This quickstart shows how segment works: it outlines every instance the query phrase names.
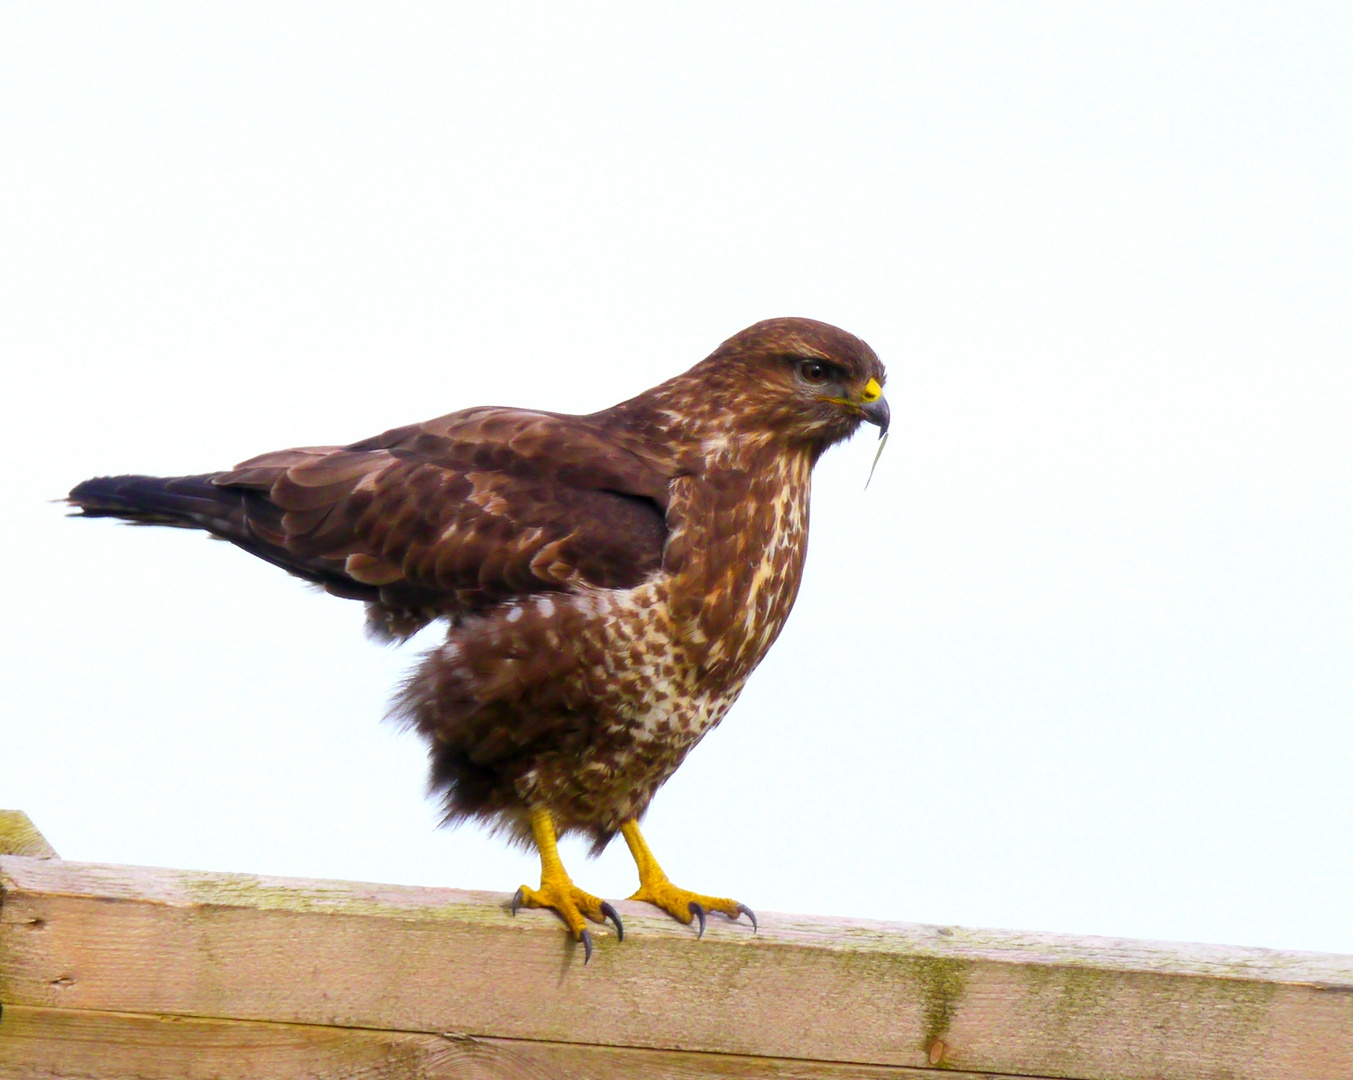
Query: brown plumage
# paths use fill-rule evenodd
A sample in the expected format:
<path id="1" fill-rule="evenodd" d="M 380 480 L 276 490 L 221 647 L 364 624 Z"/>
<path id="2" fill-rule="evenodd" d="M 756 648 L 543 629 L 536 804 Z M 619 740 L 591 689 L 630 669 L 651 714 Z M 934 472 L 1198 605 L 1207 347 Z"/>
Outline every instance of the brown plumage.
<path id="1" fill-rule="evenodd" d="M 868 421 L 887 429 L 883 367 L 869 346 L 843 331 L 808 319 L 764 321 L 731 338 L 696 366 L 633 399 L 584 417 L 493 407 L 469 409 L 342 447 L 301 448 L 261 455 L 225 472 L 179 478 L 121 477 L 85 481 L 68 498 L 84 515 L 204 529 L 337 595 L 366 601 L 370 632 L 383 639 L 403 639 L 436 618 L 448 623 L 446 640 L 423 658 L 398 696 L 395 710 L 429 740 L 433 788 L 444 797 L 447 821 L 481 817 L 520 837 L 541 839 L 533 812 L 546 810 L 560 831 L 580 830 L 603 847 L 624 824 L 637 819 L 695 742 L 721 719 L 782 628 L 798 589 L 806 549 L 810 472 L 820 453 Z"/>

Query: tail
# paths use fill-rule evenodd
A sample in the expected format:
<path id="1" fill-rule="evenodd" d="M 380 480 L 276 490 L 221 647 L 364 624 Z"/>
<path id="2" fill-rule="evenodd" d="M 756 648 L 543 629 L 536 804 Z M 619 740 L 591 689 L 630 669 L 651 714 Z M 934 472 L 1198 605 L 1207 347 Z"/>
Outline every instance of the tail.
<path id="1" fill-rule="evenodd" d="M 136 525 L 154 525 L 203 530 L 338 596 L 372 602 L 380 600 L 380 588 L 355 581 L 344 572 L 344 555 L 300 554 L 287 548 L 287 532 L 282 521 L 286 513 L 267 496 L 270 478 L 259 469 L 249 472 L 243 467 L 230 472 L 176 477 L 129 475 L 88 479 L 72 489 L 65 501 L 83 517 L 112 517 Z M 385 637 L 406 636 L 412 630 L 386 630 Z"/>
<path id="2" fill-rule="evenodd" d="M 285 549 L 285 531 L 281 526 L 283 511 L 269 500 L 263 492 L 219 482 L 230 473 L 211 473 L 178 477 L 156 477 L 136 475 L 92 478 L 74 487 L 65 501 L 80 512 L 74 516 L 116 518 L 132 524 L 200 529 L 243 548 L 250 553 L 317 584 L 329 586 L 332 575 L 327 567 L 309 565 Z"/>
<path id="3" fill-rule="evenodd" d="M 166 478 L 134 475 L 94 478 L 83 482 L 70 491 L 66 502 L 86 517 L 113 517 L 135 524 L 202 529 L 229 540 L 245 539 L 248 534 L 246 522 L 246 492 L 212 483 L 222 473 L 210 473 L 202 475 Z"/>

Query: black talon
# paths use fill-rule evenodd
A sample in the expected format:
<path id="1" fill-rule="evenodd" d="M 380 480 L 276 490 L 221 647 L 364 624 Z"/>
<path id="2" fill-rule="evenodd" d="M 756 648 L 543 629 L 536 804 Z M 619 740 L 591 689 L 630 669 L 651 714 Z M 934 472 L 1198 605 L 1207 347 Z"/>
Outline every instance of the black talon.
<path id="1" fill-rule="evenodd" d="M 524 899 L 523 889 L 519 888 L 513 896 L 511 904 L 511 914 L 515 917 Z"/>
<path id="2" fill-rule="evenodd" d="M 688 909 L 693 917 L 698 920 L 699 927 L 697 935 L 697 939 L 702 938 L 706 928 L 706 914 L 704 908 L 697 901 L 689 901 Z"/>
<path id="3" fill-rule="evenodd" d="M 747 915 L 753 926 L 754 934 L 758 931 L 758 922 L 755 913 L 748 907 L 740 902 L 737 906 L 738 913 Z"/>
<path id="4" fill-rule="evenodd" d="M 600 910 L 603 916 L 611 919 L 615 926 L 617 934 L 617 940 L 623 942 L 624 934 L 623 924 L 619 915 L 615 908 L 608 902 L 603 901 L 600 906 Z"/>
<path id="5" fill-rule="evenodd" d="M 581 933 L 580 939 L 585 949 L 585 965 L 589 963 L 593 949 L 593 944 L 591 936 L 588 930 L 584 929 Z"/>

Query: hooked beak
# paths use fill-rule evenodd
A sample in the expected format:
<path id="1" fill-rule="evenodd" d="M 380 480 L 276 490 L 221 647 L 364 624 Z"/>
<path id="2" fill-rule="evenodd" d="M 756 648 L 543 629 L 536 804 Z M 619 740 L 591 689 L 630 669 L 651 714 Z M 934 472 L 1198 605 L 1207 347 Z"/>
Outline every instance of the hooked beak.
<path id="1" fill-rule="evenodd" d="M 880 438 L 887 434 L 890 421 L 890 411 L 887 401 L 882 395 L 882 389 L 877 380 L 871 378 L 866 386 L 862 395 L 862 400 L 858 407 L 861 415 L 866 421 L 880 428 Z"/>
<path id="2" fill-rule="evenodd" d="M 890 421 L 890 412 L 887 400 L 881 397 L 861 407 L 861 415 L 866 421 L 879 427 L 880 431 L 880 438 L 887 434 Z"/>

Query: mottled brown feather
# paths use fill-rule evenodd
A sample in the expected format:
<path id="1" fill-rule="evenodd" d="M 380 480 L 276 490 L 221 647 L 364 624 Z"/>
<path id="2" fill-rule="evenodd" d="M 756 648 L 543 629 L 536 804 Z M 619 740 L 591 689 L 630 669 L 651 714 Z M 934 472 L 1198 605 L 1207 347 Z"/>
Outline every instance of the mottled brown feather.
<path id="1" fill-rule="evenodd" d="M 867 345 L 841 330 L 809 320 L 780 318 L 751 326 L 684 374 L 602 412 L 579 417 L 492 406 L 468 409 L 340 447 L 304 447 L 259 455 L 228 471 L 203 476 L 98 478 L 75 487 L 69 501 L 88 515 L 204 529 L 340 596 L 364 600 L 376 636 L 401 639 L 439 617 L 447 622 L 447 638 L 413 670 L 395 710 L 430 740 L 433 788 L 444 795 L 447 820 L 479 816 L 525 839 L 528 807 L 550 808 L 561 831 L 582 830 L 603 846 L 626 818 L 637 817 L 695 742 L 721 719 L 784 624 L 798 589 L 806 547 L 810 469 L 824 449 L 851 434 L 865 417 L 886 425 L 886 408 L 864 412 L 866 382 L 884 382 L 883 367 Z M 807 381 L 803 364 L 820 360 L 825 379 Z"/>

